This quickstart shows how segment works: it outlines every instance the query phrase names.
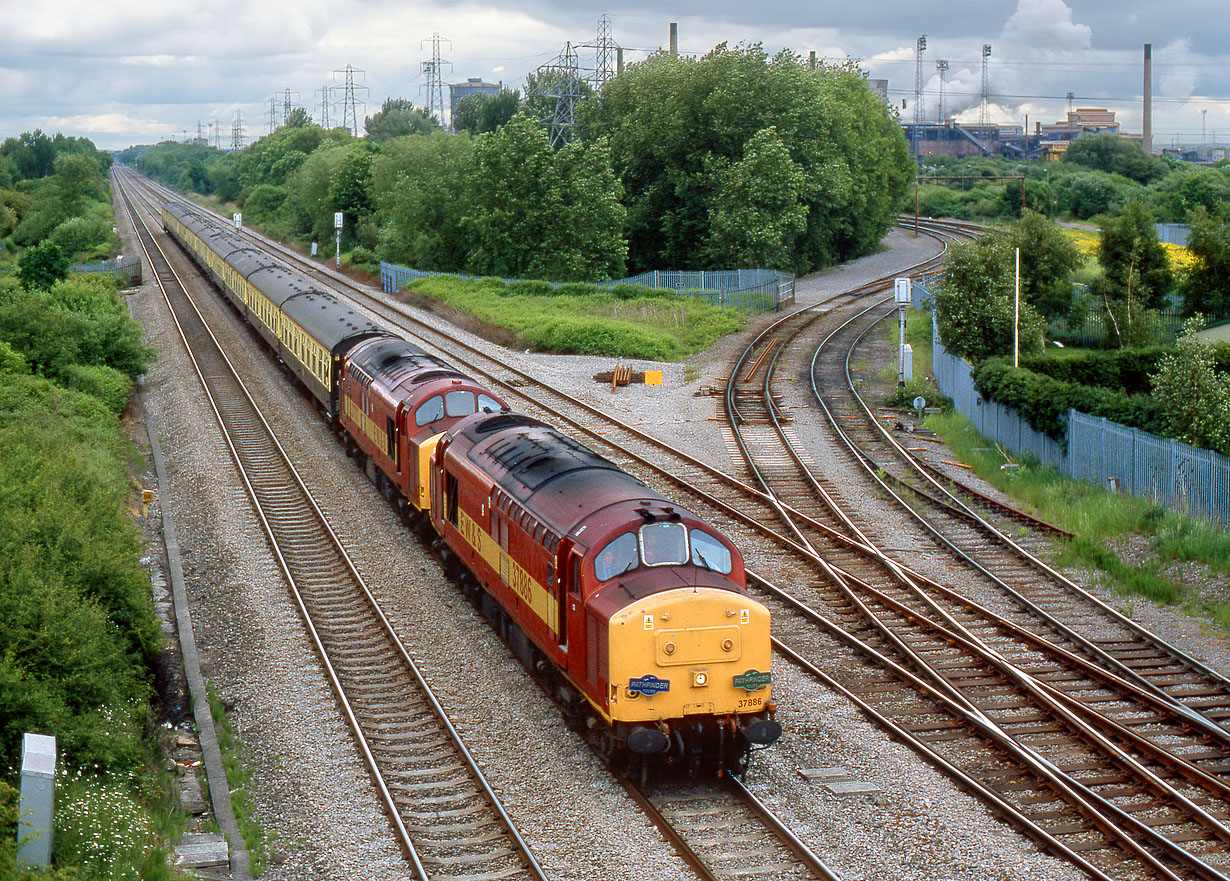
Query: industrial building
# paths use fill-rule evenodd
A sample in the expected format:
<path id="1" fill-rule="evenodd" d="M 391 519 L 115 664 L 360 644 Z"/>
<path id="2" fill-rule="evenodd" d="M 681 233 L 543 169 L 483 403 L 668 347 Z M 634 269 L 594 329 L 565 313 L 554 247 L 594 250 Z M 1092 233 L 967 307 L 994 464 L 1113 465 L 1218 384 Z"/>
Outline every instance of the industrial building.
<path id="1" fill-rule="evenodd" d="M 460 100 L 466 97 L 479 94 L 490 95 L 499 95 L 502 89 L 502 82 L 493 84 L 485 82 L 480 78 L 472 77 L 461 83 L 449 84 L 450 100 L 450 120 L 455 114 L 457 105 Z"/>

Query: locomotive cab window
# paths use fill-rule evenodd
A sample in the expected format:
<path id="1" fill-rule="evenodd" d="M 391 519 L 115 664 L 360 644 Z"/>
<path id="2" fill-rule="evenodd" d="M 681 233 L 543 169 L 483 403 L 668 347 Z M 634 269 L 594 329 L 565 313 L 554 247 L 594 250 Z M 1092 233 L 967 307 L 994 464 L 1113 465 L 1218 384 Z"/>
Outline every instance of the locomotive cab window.
<path id="1" fill-rule="evenodd" d="M 501 411 L 502 407 L 496 400 L 485 394 L 478 393 L 478 411 L 485 413 L 497 413 Z"/>
<path id="2" fill-rule="evenodd" d="M 446 394 L 445 399 L 447 415 L 454 418 L 470 415 L 476 412 L 475 407 L 475 397 L 473 391 L 451 391 Z"/>
<path id="3" fill-rule="evenodd" d="M 691 551 L 691 560 L 693 564 L 705 567 L 726 575 L 730 574 L 732 570 L 732 557 L 728 548 L 715 537 L 696 528 L 690 531 Z"/>
<path id="4" fill-rule="evenodd" d="M 621 535 L 609 543 L 594 558 L 595 574 L 598 580 L 605 581 L 636 567 L 639 563 L 637 539 L 635 534 L 630 532 Z"/>
<path id="5" fill-rule="evenodd" d="M 641 556 L 646 566 L 667 565 L 678 565 L 688 562 L 689 556 L 688 551 L 687 532 L 684 526 L 678 523 L 653 523 L 640 527 Z"/>
<path id="6" fill-rule="evenodd" d="M 435 395 L 424 402 L 418 407 L 415 413 L 415 422 L 417 426 L 423 426 L 442 418 L 444 415 L 444 401 L 443 397 L 439 395 Z"/>

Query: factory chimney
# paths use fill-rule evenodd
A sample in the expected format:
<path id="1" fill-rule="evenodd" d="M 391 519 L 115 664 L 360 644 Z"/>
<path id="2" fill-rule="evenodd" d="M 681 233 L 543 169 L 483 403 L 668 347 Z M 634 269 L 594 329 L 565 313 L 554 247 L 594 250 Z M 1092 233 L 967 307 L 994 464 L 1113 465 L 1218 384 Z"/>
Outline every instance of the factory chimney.
<path id="1" fill-rule="evenodd" d="M 672 58 L 677 57 L 678 53 L 678 26 L 676 22 L 671 22 L 670 25 L 669 51 Z"/>
<path id="2" fill-rule="evenodd" d="M 1152 74 L 1152 44 L 1147 42 L 1144 46 L 1143 102 L 1142 147 L 1146 153 L 1152 153 L 1152 86 L 1151 82 Z"/>

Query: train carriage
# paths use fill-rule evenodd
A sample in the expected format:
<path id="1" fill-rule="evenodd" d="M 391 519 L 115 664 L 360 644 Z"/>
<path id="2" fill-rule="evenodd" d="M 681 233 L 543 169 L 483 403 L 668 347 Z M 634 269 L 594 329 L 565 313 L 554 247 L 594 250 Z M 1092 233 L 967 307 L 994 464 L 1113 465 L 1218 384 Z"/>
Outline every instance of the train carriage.
<path id="1" fill-rule="evenodd" d="M 314 397 L 330 421 L 337 420 L 339 413 L 339 390 L 343 356 L 356 344 L 368 338 L 390 336 L 388 329 L 371 321 L 340 302 L 332 295 L 315 289 L 293 294 L 280 303 L 277 350 L 283 361 Z"/>

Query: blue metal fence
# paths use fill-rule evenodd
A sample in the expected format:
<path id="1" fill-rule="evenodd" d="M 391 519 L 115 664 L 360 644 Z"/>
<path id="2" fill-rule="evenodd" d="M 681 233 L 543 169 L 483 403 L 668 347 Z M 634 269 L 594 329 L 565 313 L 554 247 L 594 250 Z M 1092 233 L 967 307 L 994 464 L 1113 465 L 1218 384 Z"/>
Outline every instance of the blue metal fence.
<path id="1" fill-rule="evenodd" d="M 1190 226 L 1186 224 L 1168 223 L 1156 223 L 1155 227 L 1159 241 L 1163 243 L 1186 247 L 1190 231 Z"/>
<path id="2" fill-rule="evenodd" d="M 776 311 L 794 301 L 794 277 L 774 270 L 742 269 L 725 271 L 691 271 L 655 270 L 625 279 L 595 283 L 601 287 L 628 285 L 650 288 L 673 288 L 679 295 L 701 298 L 720 306 L 740 308 L 756 313 Z M 381 262 L 381 287 L 387 294 L 403 288 L 409 281 L 435 275 L 446 275 L 459 278 L 474 278 L 463 274 L 424 271 Z M 516 279 L 503 279 L 510 283 Z"/>
<path id="3" fill-rule="evenodd" d="M 939 389 L 953 399 L 955 409 L 969 419 L 979 433 L 1013 453 L 1027 455 L 1074 478 L 1115 490 L 1140 496 L 1170 510 L 1205 517 L 1223 526 L 1230 523 L 1230 457 L 1073 410 L 1069 411 L 1065 445 L 1031 428 L 1015 409 L 984 400 L 974 387 L 971 365 L 947 352 L 936 336 L 933 347 L 933 372 Z"/>
<path id="4" fill-rule="evenodd" d="M 128 257 L 111 260 L 74 265 L 70 267 L 70 271 L 76 273 L 107 273 L 114 274 L 126 283 L 135 284 L 140 281 L 141 273 L 141 260 L 137 257 Z"/>

